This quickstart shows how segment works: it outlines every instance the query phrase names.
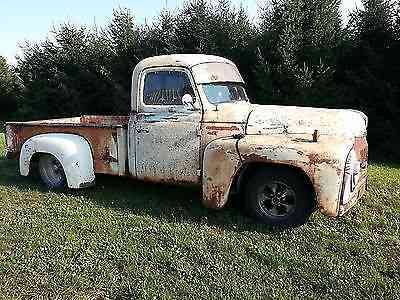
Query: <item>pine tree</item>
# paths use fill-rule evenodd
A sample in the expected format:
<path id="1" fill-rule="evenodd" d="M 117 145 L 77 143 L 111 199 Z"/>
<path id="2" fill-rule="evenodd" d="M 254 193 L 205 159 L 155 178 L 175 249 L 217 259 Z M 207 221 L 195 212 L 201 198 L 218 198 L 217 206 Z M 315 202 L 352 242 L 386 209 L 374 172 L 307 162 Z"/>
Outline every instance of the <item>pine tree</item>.
<path id="1" fill-rule="evenodd" d="M 400 112 L 400 82 L 399 77 L 400 65 L 398 39 L 396 37 L 396 20 L 398 16 L 398 3 L 390 0 L 363 0 L 363 8 L 357 8 L 352 12 L 349 24 L 347 29 L 350 42 L 348 48 L 340 57 L 339 70 L 337 78 L 338 84 L 345 86 L 345 97 L 351 106 L 362 110 L 368 114 L 370 121 L 369 131 L 370 143 L 374 146 L 372 155 L 376 157 L 385 152 L 386 157 L 398 157 L 398 146 L 398 139 L 393 139 L 398 133 L 400 129 L 397 119 Z"/>
<path id="2" fill-rule="evenodd" d="M 306 104 L 322 105 L 323 97 L 319 91 L 327 92 L 332 82 L 332 77 L 335 66 L 335 50 L 341 39 L 341 20 L 339 8 L 340 0 L 275 0 L 264 8 L 261 15 L 260 30 L 260 64 L 268 64 L 275 89 L 274 95 L 280 95 L 278 100 L 290 104 Z"/>
<path id="3" fill-rule="evenodd" d="M 19 99 L 21 95 L 22 87 L 21 83 L 13 67 L 9 65 L 4 57 L 0 56 L 0 108 L 1 106 L 0 115 L 0 131 L 2 128 L 3 122 L 10 120 L 15 117 L 16 112 Z"/>

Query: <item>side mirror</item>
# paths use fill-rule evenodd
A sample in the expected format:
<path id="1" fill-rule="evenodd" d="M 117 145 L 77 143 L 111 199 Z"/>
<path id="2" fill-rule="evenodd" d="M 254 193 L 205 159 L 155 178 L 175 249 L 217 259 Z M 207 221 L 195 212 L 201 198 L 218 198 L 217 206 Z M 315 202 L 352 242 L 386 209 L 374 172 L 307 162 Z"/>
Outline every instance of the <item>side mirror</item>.
<path id="1" fill-rule="evenodd" d="M 184 94 L 182 98 L 182 102 L 185 106 L 189 106 L 193 109 L 196 109 L 194 105 L 195 101 L 191 94 L 186 94 L 185 95 Z"/>

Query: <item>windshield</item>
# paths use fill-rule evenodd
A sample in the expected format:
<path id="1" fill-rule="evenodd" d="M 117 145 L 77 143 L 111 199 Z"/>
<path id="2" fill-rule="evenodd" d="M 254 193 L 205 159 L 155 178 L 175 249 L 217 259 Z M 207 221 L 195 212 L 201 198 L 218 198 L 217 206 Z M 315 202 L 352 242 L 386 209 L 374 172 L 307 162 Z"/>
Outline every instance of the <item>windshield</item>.
<path id="1" fill-rule="evenodd" d="M 241 84 L 235 83 L 212 83 L 208 84 L 203 84 L 202 87 L 208 101 L 212 104 L 229 103 L 239 101 L 247 101 L 248 99 L 244 88 Z"/>

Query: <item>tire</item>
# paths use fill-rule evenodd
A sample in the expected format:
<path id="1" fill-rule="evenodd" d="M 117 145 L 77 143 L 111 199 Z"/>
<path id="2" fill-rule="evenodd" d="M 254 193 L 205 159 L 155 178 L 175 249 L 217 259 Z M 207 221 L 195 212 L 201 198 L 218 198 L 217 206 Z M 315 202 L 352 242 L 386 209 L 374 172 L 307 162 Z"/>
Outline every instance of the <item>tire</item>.
<path id="1" fill-rule="evenodd" d="M 41 178 L 45 185 L 51 189 L 58 189 L 65 188 L 67 182 L 66 179 L 65 173 L 61 164 L 53 155 L 44 154 L 40 156 L 38 163 L 38 170 Z"/>
<path id="2" fill-rule="evenodd" d="M 294 226 L 302 224 L 306 222 L 311 214 L 315 206 L 315 202 L 312 190 L 303 177 L 291 170 L 276 168 L 278 169 L 269 169 L 261 170 L 253 174 L 249 179 L 245 187 L 245 206 L 248 213 L 253 217 L 262 223 L 272 225 Z"/>

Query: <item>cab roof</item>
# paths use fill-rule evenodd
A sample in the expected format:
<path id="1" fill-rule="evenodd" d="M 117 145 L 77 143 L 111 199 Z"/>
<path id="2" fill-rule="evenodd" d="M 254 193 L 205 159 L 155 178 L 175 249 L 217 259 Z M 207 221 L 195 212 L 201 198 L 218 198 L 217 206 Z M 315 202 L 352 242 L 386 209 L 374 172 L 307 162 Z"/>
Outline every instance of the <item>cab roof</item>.
<path id="1" fill-rule="evenodd" d="M 132 111 L 140 111 L 142 104 L 139 100 L 140 88 L 140 75 L 145 69 L 160 67 L 180 67 L 192 69 L 195 83 L 214 82 L 223 81 L 244 82 L 235 64 L 231 61 L 225 58 L 211 55 L 195 54 L 174 54 L 172 55 L 166 55 L 150 57 L 142 60 L 135 67 L 132 78 L 131 101 L 131 107 Z M 215 66 L 212 64 L 218 64 L 219 66 Z M 196 68 L 196 71 L 193 71 Z"/>
<path id="2" fill-rule="evenodd" d="M 174 54 L 172 55 L 166 55 L 150 57 L 145 59 L 138 63 L 135 69 L 135 72 L 139 72 L 144 69 L 153 67 L 176 66 L 184 67 L 189 68 L 193 67 L 193 66 L 205 63 L 225 63 L 234 65 L 235 64 L 231 61 L 222 57 L 210 55 L 196 54 Z"/>

